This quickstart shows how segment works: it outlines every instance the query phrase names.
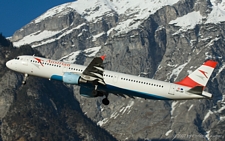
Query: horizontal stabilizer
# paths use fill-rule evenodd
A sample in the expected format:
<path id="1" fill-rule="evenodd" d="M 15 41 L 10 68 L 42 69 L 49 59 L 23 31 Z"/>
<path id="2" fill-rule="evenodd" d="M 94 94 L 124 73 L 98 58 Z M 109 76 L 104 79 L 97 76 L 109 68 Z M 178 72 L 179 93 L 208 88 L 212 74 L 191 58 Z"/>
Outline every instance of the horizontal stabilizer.
<path id="1" fill-rule="evenodd" d="M 203 86 L 195 86 L 195 87 L 187 91 L 190 93 L 201 95 L 202 95 L 202 92 L 204 88 Z"/>

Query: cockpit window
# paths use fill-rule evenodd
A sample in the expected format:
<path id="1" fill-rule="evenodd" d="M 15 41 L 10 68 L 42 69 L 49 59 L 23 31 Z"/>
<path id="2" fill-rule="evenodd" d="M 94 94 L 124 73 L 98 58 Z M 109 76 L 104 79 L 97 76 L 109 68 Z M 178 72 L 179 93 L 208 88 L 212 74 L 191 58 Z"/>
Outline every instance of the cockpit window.
<path id="1" fill-rule="evenodd" d="M 21 58 L 17 57 L 14 59 L 18 60 Z"/>

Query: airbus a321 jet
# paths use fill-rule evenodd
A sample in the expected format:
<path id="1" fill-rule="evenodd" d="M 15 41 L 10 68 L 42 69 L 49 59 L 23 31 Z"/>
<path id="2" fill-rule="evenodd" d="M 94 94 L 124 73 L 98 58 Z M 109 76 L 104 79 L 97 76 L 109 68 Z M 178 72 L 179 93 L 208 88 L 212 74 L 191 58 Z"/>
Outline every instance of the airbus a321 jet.
<path id="1" fill-rule="evenodd" d="M 151 79 L 116 72 L 104 70 L 103 63 L 105 56 L 97 57 L 94 58 L 91 63 L 87 66 L 66 63 L 61 61 L 54 60 L 33 56 L 24 55 L 8 61 L 6 65 L 9 69 L 25 74 L 24 77 L 23 84 L 25 84 L 28 75 L 32 75 L 40 77 L 47 78 L 50 80 L 56 80 L 61 81 L 68 84 L 76 85 L 80 85 L 80 95 L 87 97 L 94 97 L 103 96 L 105 97 L 102 101 L 103 104 L 108 105 L 109 103 L 108 97 L 109 93 L 124 97 L 126 95 L 132 98 L 137 97 L 148 99 L 171 100 L 179 100 L 198 99 L 211 98 L 213 95 L 205 91 L 203 91 L 213 71 L 217 64 L 217 62 L 210 60 L 207 61 L 193 72 L 182 80 L 176 83 L 172 83 Z"/>

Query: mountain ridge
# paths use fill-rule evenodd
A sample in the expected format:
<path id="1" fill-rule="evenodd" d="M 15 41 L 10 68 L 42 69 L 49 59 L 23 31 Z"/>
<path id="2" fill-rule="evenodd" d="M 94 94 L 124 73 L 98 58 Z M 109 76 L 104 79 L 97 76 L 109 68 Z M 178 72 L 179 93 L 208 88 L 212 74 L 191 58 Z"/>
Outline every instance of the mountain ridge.
<path id="1" fill-rule="evenodd" d="M 85 16 L 75 11 L 71 11 L 63 15 L 48 17 L 37 24 L 31 23 L 16 32 L 12 38 L 14 45 L 19 45 L 28 42 L 48 58 L 57 59 L 63 58 L 63 60 L 86 65 L 92 60 L 93 56 L 98 56 L 106 53 L 105 66 L 106 69 L 135 75 L 141 75 L 145 77 L 172 82 L 179 81 L 190 72 L 200 65 L 207 59 L 213 59 L 217 61 L 218 65 L 213 74 L 208 84 L 206 89 L 214 95 L 214 100 L 170 101 L 159 101 L 139 99 L 125 99 L 111 95 L 109 97 L 111 104 L 107 107 L 101 104 L 101 98 L 91 99 L 84 98 L 79 95 L 78 87 L 73 86 L 74 95 L 79 102 L 83 112 L 97 124 L 106 130 L 119 140 L 158 139 L 166 139 L 171 140 L 175 139 L 186 140 L 224 140 L 223 131 L 219 129 L 224 126 L 224 69 L 224 39 L 225 35 L 223 17 L 223 6 L 224 0 L 219 1 L 215 0 L 206 1 L 202 0 L 181 0 L 174 4 L 161 7 L 148 16 L 143 20 L 134 19 L 132 15 L 120 14 L 113 12 L 97 18 L 93 21 L 88 21 Z M 39 37 L 42 35 L 36 42 L 29 42 L 29 37 Z M 87 13 L 100 12 L 98 8 L 89 10 Z M 129 30 L 118 30 L 126 24 Z M 213 21 L 211 14 L 222 18 L 215 18 Z M 49 34 L 44 38 L 44 33 L 53 32 Z M 91 2 L 106 2 L 98 0 Z M 25 39 L 24 42 L 16 42 Z"/>

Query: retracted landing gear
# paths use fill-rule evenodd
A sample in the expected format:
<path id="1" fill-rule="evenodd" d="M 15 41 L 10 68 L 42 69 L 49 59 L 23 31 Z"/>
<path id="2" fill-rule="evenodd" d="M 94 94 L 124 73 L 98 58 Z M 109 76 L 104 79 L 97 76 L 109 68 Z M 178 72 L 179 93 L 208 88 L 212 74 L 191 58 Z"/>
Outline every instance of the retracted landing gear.
<path id="1" fill-rule="evenodd" d="M 28 74 L 24 74 L 24 77 L 22 83 L 24 86 L 26 83 L 26 79 L 27 81 Z"/>

